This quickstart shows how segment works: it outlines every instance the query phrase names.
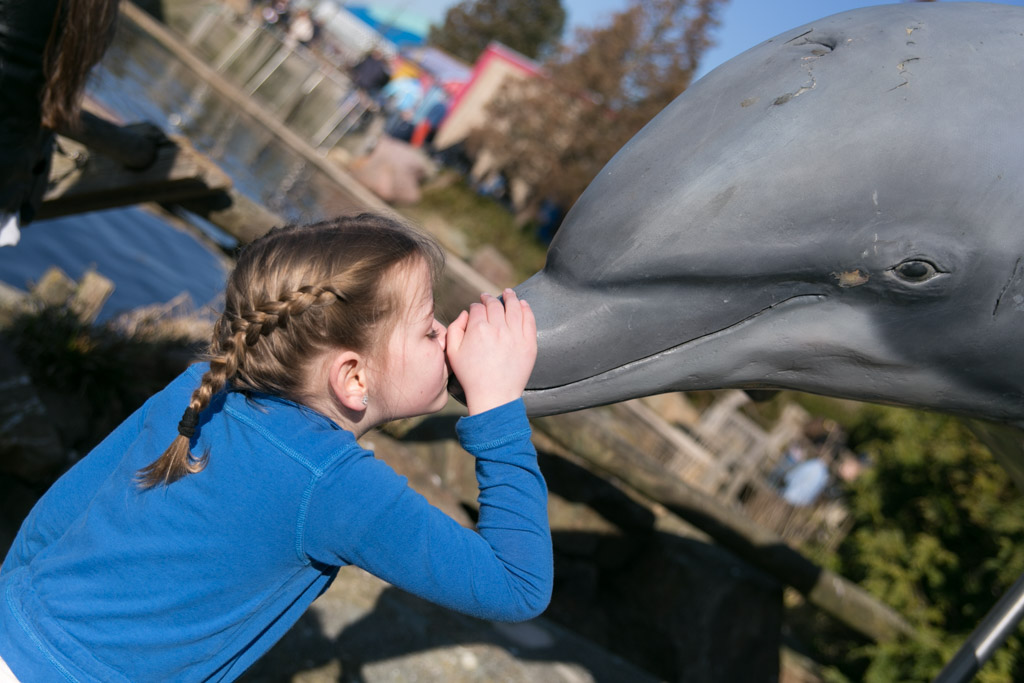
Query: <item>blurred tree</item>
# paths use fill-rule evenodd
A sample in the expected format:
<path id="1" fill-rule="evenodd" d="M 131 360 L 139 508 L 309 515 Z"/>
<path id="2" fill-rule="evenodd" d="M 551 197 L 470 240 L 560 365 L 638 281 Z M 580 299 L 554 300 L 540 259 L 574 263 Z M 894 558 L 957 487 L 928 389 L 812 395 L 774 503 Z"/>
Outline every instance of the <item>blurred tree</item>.
<path id="1" fill-rule="evenodd" d="M 1024 570 L 1024 501 L 1005 471 L 958 418 L 945 415 L 877 406 L 864 406 L 855 425 L 850 425 L 849 447 L 871 455 L 875 465 L 853 485 L 849 501 L 857 524 L 839 549 L 837 569 L 902 613 L 925 637 L 924 642 L 877 644 L 845 648 L 848 659 L 840 668 L 855 681 L 931 681 L 1000 596 Z M 1024 680 L 1021 636 L 1013 635 L 976 677 L 982 683 L 1006 683 Z"/>
<path id="2" fill-rule="evenodd" d="M 498 41 L 535 60 L 551 52 L 559 44 L 565 21 L 565 12 L 559 0 L 464 0 L 447 11 L 443 25 L 431 25 L 427 42 L 471 64 L 491 41 Z"/>
<path id="3" fill-rule="evenodd" d="M 690 85 L 698 69 L 700 57 L 712 43 L 709 32 L 717 23 L 716 13 L 725 0 L 633 0 L 626 10 L 614 15 L 605 27 L 579 31 L 573 44 L 558 51 L 544 64 L 548 78 L 521 79 L 508 84 L 490 106 L 491 122 L 470 138 L 470 149 L 487 152 L 496 167 L 533 188 L 543 188 L 543 196 L 537 192 L 530 198 L 535 202 L 548 196 L 569 207 L 614 153 L 663 108 Z"/>

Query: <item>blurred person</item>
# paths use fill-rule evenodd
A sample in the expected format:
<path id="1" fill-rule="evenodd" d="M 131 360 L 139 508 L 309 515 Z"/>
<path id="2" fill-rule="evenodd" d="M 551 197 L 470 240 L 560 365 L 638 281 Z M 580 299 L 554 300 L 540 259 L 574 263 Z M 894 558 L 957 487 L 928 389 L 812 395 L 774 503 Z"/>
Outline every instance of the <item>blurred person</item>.
<path id="1" fill-rule="evenodd" d="M 380 50 L 374 49 L 365 55 L 351 70 L 352 79 L 356 86 L 374 100 L 392 78 L 383 54 Z"/>
<path id="2" fill-rule="evenodd" d="M 77 123 L 81 104 L 81 96 L 89 71 L 101 58 L 112 40 L 118 4 L 115 0 L 0 0 L 0 102 L 0 247 L 18 244 L 21 229 L 33 220 L 42 201 L 48 179 L 55 133 L 73 129 Z"/>
<path id="3" fill-rule="evenodd" d="M 290 40 L 308 47 L 314 42 L 319 33 L 319 28 L 311 13 L 308 9 L 302 9 L 297 12 L 294 19 L 291 20 L 288 27 L 287 36 Z"/>

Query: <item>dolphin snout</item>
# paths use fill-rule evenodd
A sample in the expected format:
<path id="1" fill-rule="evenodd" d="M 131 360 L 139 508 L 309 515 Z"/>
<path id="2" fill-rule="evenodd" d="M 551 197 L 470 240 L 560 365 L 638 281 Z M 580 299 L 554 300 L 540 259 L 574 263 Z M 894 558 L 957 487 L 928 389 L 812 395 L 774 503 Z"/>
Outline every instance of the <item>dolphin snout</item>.
<path id="1" fill-rule="evenodd" d="M 584 323 L 577 317 L 595 318 L 595 302 L 572 292 L 542 270 L 515 288 L 518 297 L 528 302 L 536 317 L 538 332 L 538 355 L 532 375 L 527 385 L 528 389 L 547 388 L 562 385 L 591 374 L 584 363 L 579 362 L 588 356 L 581 347 L 587 345 L 586 335 L 567 334 L 570 329 L 579 330 Z"/>
<path id="2" fill-rule="evenodd" d="M 800 284 L 788 287 L 750 287 L 741 279 L 717 277 L 695 278 L 684 288 L 671 278 L 659 280 L 637 278 L 630 282 L 583 281 L 562 272 L 545 269 L 515 288 L 518 296 L 529 302 L 537 318 L 538 334 L 538 359 L 526 389 L 534 390 L 564 387 L 721 331 L 801 294 L 811 294 L 815 288 Z"/>
<path id="3" fill-rule="evenodd" d="M 515 288 L 519 297 L 528 301 L 537 318 L 538 336 L 538 358 L 526 389 L 546 389 L 568 385 L 594 376 L 677 343 L 679 333 L 685 335 L 687 325 L 679 323 L 678 312 L 670 309 L 664 293 L 657 288 L 625 286 L 582 284 L 547 270 L 543 270 Z M 673 296 L 677 306 L 680 297 Z"/>

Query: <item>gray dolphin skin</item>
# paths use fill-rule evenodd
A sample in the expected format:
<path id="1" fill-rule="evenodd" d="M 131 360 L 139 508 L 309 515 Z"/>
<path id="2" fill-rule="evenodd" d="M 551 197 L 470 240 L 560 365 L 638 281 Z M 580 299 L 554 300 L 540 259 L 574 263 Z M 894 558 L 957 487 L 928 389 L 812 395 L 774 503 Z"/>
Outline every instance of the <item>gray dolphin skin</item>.
<path id="1" fill-rule="evenodd" d="M 539 356 L 524 398 L 531 416 L 548 415 L 666 391 L 720 388 L 785 388 L 868 401 L 903 404 L 1024 426 L 1024 8 L 989 3 L 898 3 L 841 13 L 783 33 L 726 62 L 690 87 L 631 140 L 605 167 L 574 206 L 551 244 L 544 269 L 515 289 L 537 315 Z"/>

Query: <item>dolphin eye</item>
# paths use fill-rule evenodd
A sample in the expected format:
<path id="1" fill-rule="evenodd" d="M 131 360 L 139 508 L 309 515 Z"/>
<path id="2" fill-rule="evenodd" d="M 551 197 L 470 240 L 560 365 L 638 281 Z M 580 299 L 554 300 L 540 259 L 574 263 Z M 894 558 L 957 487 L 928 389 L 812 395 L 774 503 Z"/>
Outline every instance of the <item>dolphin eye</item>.
<path id="1" fill-rule="evenodd" d="M 907 260 L 897 265 L 892 268 L 892 272 L 900 279 L 906 282 L 913 283 L 919 283 L 924 282 L 936 276 L 939 272 L 932 263 L 922 260 Z"/>

